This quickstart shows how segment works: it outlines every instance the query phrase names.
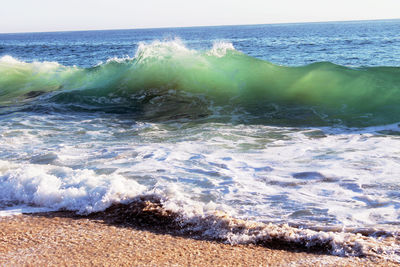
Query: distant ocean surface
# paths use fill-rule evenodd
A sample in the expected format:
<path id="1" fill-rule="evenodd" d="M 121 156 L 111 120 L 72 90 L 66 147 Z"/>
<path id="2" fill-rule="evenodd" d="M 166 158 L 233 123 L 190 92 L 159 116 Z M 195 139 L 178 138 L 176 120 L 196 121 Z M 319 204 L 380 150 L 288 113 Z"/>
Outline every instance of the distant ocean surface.
<path id="1" fill-rule="evenodd" d="M 336 255 L 377 255 L 400 260 L 400 20 L 178 28 L 71 32 L 0 34 L 0 215 L 48 210 L 70 210 L 85 214 L 104 210 L 113 204 L 152 199 L 160 202 L 163 208 L 178 214 L 182 231 L 195 231 L 204 237 L 221 239 L 231 243 L 250 243 L 277 240 L 308 247 L 320 244 Z"/>

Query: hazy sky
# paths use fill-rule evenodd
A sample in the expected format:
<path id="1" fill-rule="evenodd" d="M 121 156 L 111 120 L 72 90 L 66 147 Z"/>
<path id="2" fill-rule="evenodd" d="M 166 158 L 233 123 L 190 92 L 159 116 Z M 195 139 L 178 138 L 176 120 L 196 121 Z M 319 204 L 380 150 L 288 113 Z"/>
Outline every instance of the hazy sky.
<path id="1" fill-rule="evenodd" d="M 343 20 L 382 19 L 400 18 L 400 0 L 203 0 L 199 1 L 181 0 L 69 0 L 2 0 L 0 11 L 0 32 L 62 31 L 67 30 L 121 29 L 152 27 L 164 27 L 239 24 L 256 24 L 290 22 L 332 21 Z"/>

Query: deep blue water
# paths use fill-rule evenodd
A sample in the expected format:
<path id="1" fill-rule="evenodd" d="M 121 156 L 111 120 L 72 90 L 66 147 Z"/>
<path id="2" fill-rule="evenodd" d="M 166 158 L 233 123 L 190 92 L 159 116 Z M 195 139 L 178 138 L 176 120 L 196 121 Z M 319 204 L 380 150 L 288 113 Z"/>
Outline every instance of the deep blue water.
<path id="1" fill-rule="evenodd" d="M 0 55 L 9 55 L 24 61 L 56 61 L 64 65 L 75 65 L 85 67 L 93 66 L 110 58 L 116 57 L 133 56 L 139 43 L 157 40 L 170 40 L 176 38 L 181 39 L 188 48 L 210 50 L 214 41 L 222 41 L 231 42 L 237 50 L 241 51 L 250 56 L 266 60 L 276 64 L 289 65 L 302 65 L 318 62 L 326 61 L 345 66 L 400 66 L 400 20 L 386 20 L 384 21 L 368 21 L 288 24 L 229 26 L 180 28 L 146 29 L 97 31 L 65 32 L 35 33 L 0 34 Z"/>

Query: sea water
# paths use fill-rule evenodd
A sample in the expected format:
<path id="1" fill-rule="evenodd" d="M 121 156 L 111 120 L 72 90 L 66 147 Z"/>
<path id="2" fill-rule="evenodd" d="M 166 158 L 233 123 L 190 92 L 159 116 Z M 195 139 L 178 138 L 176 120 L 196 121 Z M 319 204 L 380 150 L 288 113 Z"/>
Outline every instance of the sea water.
<path id="1" fill-rule="evenodd" d="M 398 260 L 400 256 L 399 230 L 400 202 L 400 20 L 376 21 L 179 28 L 74 32 L 0 34 L 0 213 L 4 215 L 27 211 L 69 210 L 84 214 L 103 210 L 117 203 L 129 203 L 150 195 L 160 201 L 164 209 L 178 214 L 182 231 L 193 231 L 193 227 L 204 237 L 221 239 L 231 243 L 248 243 L 278 240 L 310 247 L 316 244 L 327 247 L 331 253 L 339 255 L 379 255 Z"/>

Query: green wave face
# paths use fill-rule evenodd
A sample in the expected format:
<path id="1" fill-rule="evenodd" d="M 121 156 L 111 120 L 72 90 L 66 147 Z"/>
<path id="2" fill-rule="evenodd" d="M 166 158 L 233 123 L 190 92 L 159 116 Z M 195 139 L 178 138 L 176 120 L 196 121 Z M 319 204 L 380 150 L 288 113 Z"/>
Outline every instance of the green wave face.
<path id="1" fill-rule="evenodd" d="M 281 123 L 291 125 L 327 125 L 341 123 L 352 126 L 360 126 L 386 124 L 400 121 L 400 68 L 392 67 L 380 67 L 352 69 L 326 62 L 318 63 L 300 67 L 291 67 L 279 66 L 247 56 L 233 49 L 231 44 L 218 43 L 209 51 L 202 52 L 190 50 L 176 41 L 140 45 L 134 58 L 115 59 L 91 68 L 68 67 L 49 62 L 35 63 L 24 63 L 7 56 L 0 59 L 0 104 L 7 106 L 24 103 L 51 103 L 73 108 L 100 110 L 116 112 L 130 112 L 139 118 L 160 120 L 179 118 L 200 118 L 218 115 L 222 117 L 242 116 L 244 121 L 255 121 L 263 123 Z"/>

